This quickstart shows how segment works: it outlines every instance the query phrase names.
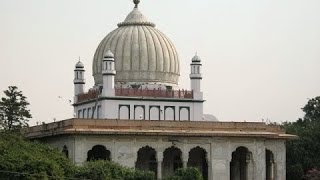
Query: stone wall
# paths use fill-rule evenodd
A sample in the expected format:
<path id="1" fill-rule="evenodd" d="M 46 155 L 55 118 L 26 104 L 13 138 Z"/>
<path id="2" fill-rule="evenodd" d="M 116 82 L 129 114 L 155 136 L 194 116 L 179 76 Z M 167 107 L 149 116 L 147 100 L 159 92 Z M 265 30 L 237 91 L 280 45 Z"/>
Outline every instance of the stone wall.
<path id="1" fill-rule="evenodd" d="M 275 175 L 274 179 L 279 180 L 285 180 L 285 147 L 284 140 L 270 140 L 262 138 L 243 138 L 213 137 L 209 138 L 205 137 L 201 138 L 197 137 L 180 137 L 158 136 L 120 136 L 112 135 L 108 136 L 102 135 L 74 135 L 74 136 L 50 138 L 51 139 L 43 139 L 44 141 L 61 150 L 63 146 L 67 146 L 69 151 L 69 158 L 74 162 L 79 165 L 87 160 L 88 151 L 97 145 L 101 145 L 111 152 L 111 160 L 125 166 L 131 167 L 135 167 L 138 156 L 138 150 L 144 147 L 149 147 L 155 150 L 156 154 L 157 168 L 157 172 L 163 172 L 157 176 L 160 180 L 165 175 L 166 169 L 164 169 L 162 164 L 165 150 L 171 147 L 178 148 L 181 152 L 181 162 L 183 167 L 186 167 L 189 157 L 189 153 L 191 149 L 198 147 L 202 149 L 206 152 L 206 160 L 208 167 L 208 179 L 213 180 L 230 180 L 230 163 L 232 159 L 232 153 L 236 151 L 238 147 L 243 147 L 247 149 L 250 155 L 247 161 L 248 164 L 247 169 L 248 174 L 247 179 L 250 180 L 262 180 L 266 179 L 266 150 L 270 150 L 273 154 L 274 158 Z"/>

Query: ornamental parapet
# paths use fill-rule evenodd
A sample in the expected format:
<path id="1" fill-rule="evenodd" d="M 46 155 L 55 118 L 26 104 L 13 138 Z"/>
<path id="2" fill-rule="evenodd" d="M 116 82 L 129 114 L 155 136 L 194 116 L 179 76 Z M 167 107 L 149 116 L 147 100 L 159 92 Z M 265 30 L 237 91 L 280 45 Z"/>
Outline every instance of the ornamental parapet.
<path id="1" fill-rule="evenodd" d="M 183 90 L 172 90 L 152 89 L 132 88 L 115 88 L 115 96 L 136 97 L 144 97 L 161 98 L 165 98 L 186 99 L 192 99 L 194 98 L 193 91 Z M 95 89 L 97 90 L 90 90 L 86 93 L 81 94 L 77 95 L 77 101 L 76 103 L 97 99 L 101 93 L 99 89 Z"/>

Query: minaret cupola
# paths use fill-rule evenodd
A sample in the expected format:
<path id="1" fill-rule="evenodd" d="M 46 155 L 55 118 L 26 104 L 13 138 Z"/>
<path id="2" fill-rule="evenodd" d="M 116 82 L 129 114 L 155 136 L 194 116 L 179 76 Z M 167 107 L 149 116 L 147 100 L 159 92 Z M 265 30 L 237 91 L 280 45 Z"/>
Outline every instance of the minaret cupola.
<path id="1" fill-rule="evenodd" d="M 84 93 L 84 89 L 85 81 L 84 75 L 85 71 L 83 63 L 79 60 L 76 64 L 75 66 L 74 75 L 74 94 L 77 95 Z"/>
<path id="2" fill-rule="evenodd" d="M 191 83 L 191 88 L 193 91 L 195 100 L 196 99 L 202 99 L 201 84 L 202 77 L 201 70 L 201 66 L 202 66 L 200 57 L 197 54 L 192 58 L 191 67 L 190 79 Z"/>
<path id="3" fill-rule="evenodd" d="M 104 55 L 102 62 L 103 66 L 102 72 L 103 78 L 103 90 L 102 92 L 103 96 L 113 96 L 115 95 L 114 88 L 115 81 L 114 80 L 115 74 L 116 76 L 115 63 L 114 56 L 110 49 Z"/>

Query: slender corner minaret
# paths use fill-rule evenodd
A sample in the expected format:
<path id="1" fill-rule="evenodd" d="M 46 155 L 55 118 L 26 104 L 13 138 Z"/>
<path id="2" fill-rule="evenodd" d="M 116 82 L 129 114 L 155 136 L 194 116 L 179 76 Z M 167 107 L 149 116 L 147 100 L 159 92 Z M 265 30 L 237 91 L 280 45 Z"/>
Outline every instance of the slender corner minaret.
<path id="1" fill-rule="evenodd" d="M 105 96 L 115 96 L 115 92 L 114 85 L 115 84 L 114 80 L 116 73 L 114 61 L 114 57 L 113 53 L 109 50 L 105 53 L 102 63 L 103 67 L 102 71 L 103 79 L 103 86 L 102 95 Z"/>
<path id="2" fill-rule="evenodd" d="M 200 57 L 196 55 L 192 58 L 191 69 L 190 77 L 191 85 L 191 90 L 192 90 L 194 95 L 194 99 L 201 100 L 203 99 L 203 93 L 201 91 L 201 79 L 202 81 L 201 66 L 202 66 Z"/>
<path id="3" fill-rule="evenodd" d="M 74 98 L 75 96 L 74 100 L 75 104 L 77 101 L 77 95 L 85 93 L 84 92 L 84 88 L 85 84 L 84 73 L 85 72 L 83 63 L 79 60 L 76 65 L 75 67 L 74 74 Z"/>

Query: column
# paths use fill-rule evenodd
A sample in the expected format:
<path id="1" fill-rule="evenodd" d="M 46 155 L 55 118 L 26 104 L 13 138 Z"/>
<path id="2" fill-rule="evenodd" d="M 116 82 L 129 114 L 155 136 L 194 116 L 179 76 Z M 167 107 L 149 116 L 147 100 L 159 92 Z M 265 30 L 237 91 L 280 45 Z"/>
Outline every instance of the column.
<path id="1" fill-rule="evenodd" d="M 232 153 L 230 149 L 230 142 L 224 139 L 214 142 L 211 143 L 211 169 L 208 171 L 211 171 L 211 176 L 210 180 L 230 180 L 230 169 L 231 155 Z"/>
<path id="2" fill-rule="evenodd" d="M 158 149 L 156 156 L 157 154 L 157 179 L 160 180 L 162 179 L 162 167 L 163 155 L 163 151 L 159 151 Z"/>
<path id="3" fill-rule="evenodd" d="M 253 172 L 254 176 L 252 177 L 253 178 L 249 177 L 249 180 L 266 179 L 266 158 L 265 147 L 263 143 L 261 142 L 257 142 L 255 146 L 255 152 L 252 152 L 252 158 Z"/>
<path id="4" fill-rule="evenodd" d="M 86 142 L 86 138 L 77 136 L 75 136 L 73 140 L 74 146 L 74 163 L 77 165 L 82 165 L 85 161 L 86 163 L 87 158 L 87 154 L 88 150 L 92 148 L 93 147 L 88 147 L 87 143 Z"/>
<path id="5" fill-rule="evenodd" d="M 285 144 L 284 140 L 283 142 L 279 141 L 281 142 L 277 142 L 277 150 L 275 154 L 275 168 L 276 166 L 275 179 L 278 180 L 286 180 L 286 151 Z"/>
<path id="6" fill-rule="evenodd" d="M 188 150 L 184 149 L 183 148 L 182 156 L 183 168 L 187 168 L 187 164 L 189 156 L 189 154 Z"/>
<path id="7" fill-rule="evenodd" d="M 270 175 L 269 173 L 270 180 L 274 180 L 274 161 L 272 158 L 269 163 L 270 163 L 270 173 L 269 171 Z"/>
<path id="8" fill-rule="evenodd" d="M 208 180 L 211 180 L 212 179 L 212 175 L 211 177 L 212 173 L 212 168 L 211 157 L 210 159 L 211 155 L 210 156 L 211 152 L 209 152 L 211 151 L 207 152 L 206 157 L 206 159 L 208 167 Z"/>
<path id="9" fill-rule="evenodd" d="M 244 171 L 245 175 L 244 174 L 245 178 L 245 179 L 250 180 L 252 180 L 253 168 L 253 164 L 252 155 L 249 151 L 246 156 L 246 163 L 244 169 L 245 167 L 245 173 Z"/>

